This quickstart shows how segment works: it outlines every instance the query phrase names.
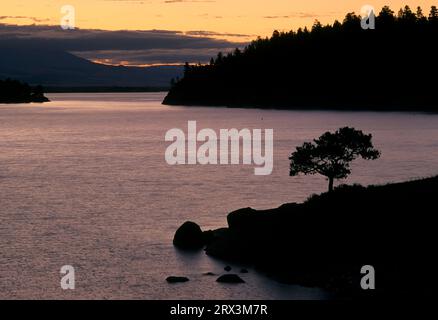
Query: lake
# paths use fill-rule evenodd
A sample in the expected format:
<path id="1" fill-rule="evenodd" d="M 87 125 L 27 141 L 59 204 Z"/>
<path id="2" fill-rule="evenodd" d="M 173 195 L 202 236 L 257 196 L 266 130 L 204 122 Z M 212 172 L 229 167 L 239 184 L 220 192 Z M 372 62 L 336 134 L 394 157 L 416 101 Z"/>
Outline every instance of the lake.
<path id="1" fill-rule="evenodd" d="M 259 209 L 276 207 L 286 202 L 301 202 L 312 194 L 327 190 L 327 180 L 318 176 L 289 177 L 289 156 L 296 146 L 319 136 L 326 131 L 349 125 L 373 135 L 374 145 L 382 151 L 382 157 L 375 161 L 358 161 L 354 163 L 352 176 L 341 183 L 380 184 L 430 176 L 438 173 L 438 114 L 384 112 L 292 111 L 162 106 L 163 93 L 117 93 L 77 94 L 48 94 L 51 102 L 43 104 L 0 105 L 0 298 L 145 299 L 322 299 L 330 297 L 320 289 L 280 284 L 249 268 L 250 273 L 242 275 L 247 283 L 236 286 L 215 283 L 215 277 L 202 276 L 206 272 L 222 273 L 226 263 L 209 258 L 202 252 L 189 254 L 176 251 L 171 244 L 174 232 L 186 220 L 196 221 L 204 230 L 226 226 L 226 213 L 247 206 Z M 189 120 L 197 121 L 198 129 L 258 128 L 274 130 L 274 162 L 272 175 L 256 176 L 252 165 L 195 165 L 169 166 L 165 160 L 165 150 L 170 143 L 163 139 L 170 128 L 186 129 Z M 60 286 L 60 268 L 64 265 L 75 266 L 76 289 L 63 291 Z M 192 280 L 186 284 L 170 285 L 164 279 L 171 275 L 187 276 Z"/>

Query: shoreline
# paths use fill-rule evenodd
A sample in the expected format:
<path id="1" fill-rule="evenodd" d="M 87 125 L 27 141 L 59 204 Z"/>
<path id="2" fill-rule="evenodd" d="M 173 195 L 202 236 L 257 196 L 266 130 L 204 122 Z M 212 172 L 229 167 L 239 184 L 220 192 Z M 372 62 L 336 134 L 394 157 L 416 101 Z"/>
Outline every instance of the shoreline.
<path id="1" fill-rule="evenodd" d="M 97 86 L 91 87 L 83 86 L 61 87 L 52 86 L 48 86 L 44 88 L 46 93 L 143 93 L 147 93 L 168 92 L 170 88 L 166 87 L 129 87 L 107 86 Z"/>
<path id="2" fill-rule="evenodd" d="M 391 104 L 368 105 L 364 106 L 351 104 L 342 106 L 342 102 L 338 105 L 330 103 L 326 105 L 319 103 L 305 105 L 301 104 L 296 106 L 290 105 L 284 105 L 280 104 L 276 105 L 259 105 L 252 103 L 216 103 L 202 102 L 170 101 L 166 101 L 166 96 L 162 103 L 162 104 L 168 106 L 195 107 L 203 107 L 208 108 L 212 107 L 217 108 L 242 109 L 274 110 L 285 111 L 322 111 L 367 112 L 408 112 L 417 113 L 417 112 L 434 114 L 438 113 L 438 105 L 431 105 L 419 106 L 421 107 L 411 105 L 401 106 L 398 104 L 391 105 Z"/>
<path id="3" fill-rule="evenodd" d="M 37 103 L 41 104 L 47 102 L 51 102 L 49 101 L 51 100 L 44 96 L 44 99 L 40 98 L 38 99 L 28 100 L 10 101 L 1 101 L 0 99 L 0 104 L 10 105 L 13 104 L 24 104 Z"/>
<path id="4" fill-rule="evenodd" d="M 378 186 L 363 187 L 358 185 L 337 187 L 334 192 L 314 195 L 302 203 L 289 203 L 270 210 L 255 210 L 251 208 L 245 208 L 229 213 L 227 217 L 228 226 L 220 229 L 204 231 L 191 250 L 204 248 L 206 255 L 231 263 L 246 263 L 279 282 L 323 289 L 342 297 L 368 297 L 367 292 L 360 288 L 361 267 L 371 265 L 375 268 L 380 280 L 374 296 L 385 297 L 396 295 L 402 296 L 412 294 L 419 296 L 430 294 L 426 281 L 434 274 L 431 253 L 433 249 L 433 222 L 428 210 L 438 195 L 438 176 L 434 177 Z M 180 239 L 174 238 L 174 246 L 184 249 L 188 249 Z M 403 280 L 408 270 L 417 277 L 410 281 Z M 417 229 L 420 234 L 412 237 L 410 232 Z M 352 207 L 357 207 L 354 213 Z"/>

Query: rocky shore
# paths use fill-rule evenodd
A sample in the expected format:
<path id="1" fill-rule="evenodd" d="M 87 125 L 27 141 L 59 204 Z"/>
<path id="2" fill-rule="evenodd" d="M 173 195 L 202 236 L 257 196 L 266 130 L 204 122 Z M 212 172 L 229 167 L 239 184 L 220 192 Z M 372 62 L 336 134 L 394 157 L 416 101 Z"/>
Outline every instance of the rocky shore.
<path id="1" fill-rule="evenodd" d="M 438 196 L 438 176 L 421 180 L 378 186 L 340 186 L 332 192 L 313 196 L 303 203 L 290 203 L 271 210 L 257 210 L 246 208 L 232 212 L 227 216 L 228 227 L 202 232 L 200 227 L 192 222 L 185 223 L 176 233 L 174 243 L 177 248 L 194 250 L 204 248 L 207 255 L 232 262 L 243 262 L 251 265 L 281 282 L 320 287 L 347 297 L 388 297 L 412 295 L 419 297 L 430 294 L 431 289 L 428 284 L 434 273 L 432 255 L 435 250 L 435 235 L 434 210 Z M 361 268 L 367 264 L 375 268 L 376 280 L 376 290 L 364 290 L 361 286 Z"/>

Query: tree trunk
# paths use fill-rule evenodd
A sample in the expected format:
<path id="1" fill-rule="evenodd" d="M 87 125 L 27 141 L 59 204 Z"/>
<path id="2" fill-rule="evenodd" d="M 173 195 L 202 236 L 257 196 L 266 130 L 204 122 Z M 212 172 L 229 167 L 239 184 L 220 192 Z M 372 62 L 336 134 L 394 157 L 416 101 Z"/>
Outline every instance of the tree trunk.
<path id="1" fill-rule="evenodd" d="M 328 191 L 331 192 L 333 191 L 334 182 L 334 178 L 332 177 L 328 177 L 329 181 L 329 184 Z"/>

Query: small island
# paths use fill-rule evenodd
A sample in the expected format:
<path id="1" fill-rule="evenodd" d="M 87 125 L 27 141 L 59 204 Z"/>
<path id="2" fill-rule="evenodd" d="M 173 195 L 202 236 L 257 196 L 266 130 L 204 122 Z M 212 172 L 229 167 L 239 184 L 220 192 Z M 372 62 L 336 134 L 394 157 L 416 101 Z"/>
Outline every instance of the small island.
<path id="1" fill-rule="evenodd" d="M 26 83 L 23 83 L 19 81 L 10 79 L 0 80 L 0 103 L 29 103 L 33 102 L 38 103 L 48 102 L 49 100 L 44 94 L 42 86 L 38 86 L 32 87 Z"/>
<path id="2" fill-rule="evenodd" d="M 407 5 L 396 14 L 386 5 L 375 17 L 375 29 L 361 29 L 361 17 L 353 13 L 348 13 L 342 22 L 336 21 L 331 25 L 323 25 L 317 20 L 311 29 L 306 28 L 288 32 L 274 31 L 272 37 L 257 39 L 243 49 L 239 49 L 227 54 L 220 53 L 206 65 L 192 65 L 186 64 L 183 78 L 172 81 L 172 88 L 162 103 L 169 105 L 183 105 L 289 109 L 310 109 L 423 111 L 438 112 L 435 76 L 438 72 L 438 65 L 435 60 L 438 55 L 438 9 L 434 6 L 427 13 L 419 7 L 414 11 Z"/>

